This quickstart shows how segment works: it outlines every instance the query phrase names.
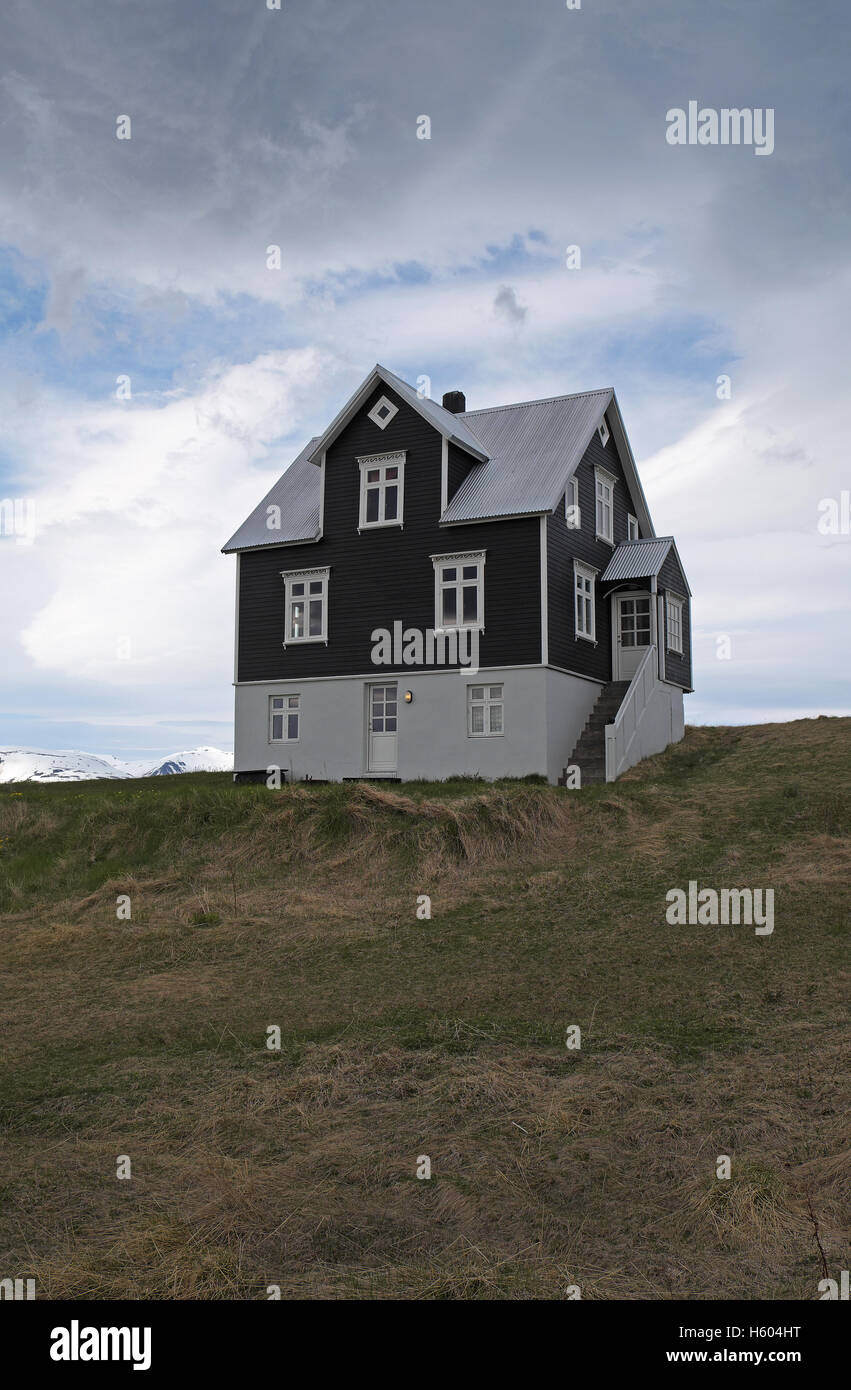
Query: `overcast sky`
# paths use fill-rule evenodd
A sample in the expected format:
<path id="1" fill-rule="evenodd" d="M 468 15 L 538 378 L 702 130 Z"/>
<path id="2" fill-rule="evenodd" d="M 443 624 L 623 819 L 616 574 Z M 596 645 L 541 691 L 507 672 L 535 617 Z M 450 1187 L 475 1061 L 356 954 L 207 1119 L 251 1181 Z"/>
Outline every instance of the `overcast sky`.
<path id="1" fill-rule="evenodd" d="M 377 359 L 410 381 L 428 374 L 435 398 L 457 386 L 473 408 L 610 385 L 616 388 L 658 534 L 674 533 L 694 595 L 696 693 L 685 702 L 688 722 L 741 723 L 849 711 L 850 534 L 819 531 L 820 504 L 849 490 L 848 0 L 620 0 L 526 0 L 282 0 L 281 10 L 250 0 L 4 0 L 0 22 L 0 499 L 18 499 L 20 526 L 35 518 L 35 537 L 0 537 L 0 746 L 75 747 L 133 757 L 206 743 L 231 748 L 233 561 L 219 549 L 311 435 L 322 430 Z M 689 105 L 774 110 L 774 147 L 668 144 L 666 112 Z M 281 246 L 281 269 L 267 268 L 268 246 Z M 567 268 L 566 247 L 580 247 L 581 268 Z M 420 116 L 431 120 L 431 139 L 416 138 Z M 120 117 L 130 117 L 130 139 L 117 139 Z M 729 399 L 718 399 L 718 377 L 730 377 Z"/>

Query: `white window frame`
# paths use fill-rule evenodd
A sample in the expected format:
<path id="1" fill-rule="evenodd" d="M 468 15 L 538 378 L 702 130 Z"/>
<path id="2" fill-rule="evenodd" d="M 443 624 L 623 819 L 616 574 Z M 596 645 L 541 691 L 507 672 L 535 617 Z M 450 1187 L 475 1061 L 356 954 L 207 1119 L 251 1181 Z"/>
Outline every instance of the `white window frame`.
<path id="1" fill-rule="evenodd" d="M 483 631 L 485 622 L 484 572 L 486 551 L 431 555 L 435 577 L 435 615 L 434 632 L 440 632 L 468 629 Z M 463 620 L 463 603 L 462 588 L 473 581 L 464 581 L 461 576 L 462 568 L 475 566 L 477 570 L 476 584 L 477 592 L 477 619 L 471 622 Z M 443 611 L 442 596 L 445 590 L 454 587 L 456 592 L 456 623 L 443 622 Z M 458 572 L 454 581 L 443 581 L 443 571 L 454 568 Z"/>
<path id="2" fill-rule="evenodd" d="M 575 530 L 581 530 L 581 509 L 579 503 L 578 479 L 574 475 L 568 483 L 565 495 L 565 516 L 568 529 Z M 569 515 L 570 508 L 575 508 L 575 524 L 571 524 Z"/>
<path id="3" fill-rule="evenodd" d="M 368 413 L 368 418 L 383 431 L 398 412 L 398 407 L 383 394 Z"/>
<path id="4" fill-rule="evenodd" d="M 300 740 L 301 707 L 301 693 L 289 693 L 269 696 L 269 743 L 290 742 L 296 742 Z M 279 738 L 274 735 L 274 720 L 277 716 L 282 722 L 282 732 Z M 289 721 L 290 717 L 295 717 L 297 733 L 293 736 L 289 735 Z M 279 709 L 276 709 L 274 703 L 277 699 L 284 702 Z"/>
<path id="5" fill-rule="evenodd" d="M 467 686 L 467 733 L 470 738 L 504 737 L 505 729 L 505 715 L 504 682 L 490 684 L 485 682 Z M 473 708 L 481 708 L 483 712 L 482 721 L 483 726 L 481 730 L 473 730 Z M 499 729 L 492 728 L 493 718 L 492 712 L 499 709 Z M 474 691 L 482 691 L 481 697 L 474 698 Z M 492 691 L 498 691 L 499 695 L 493 695 Z"/>
<path id="6" fill-rule="evenodd" d="M 327 646 L 328 610 L 328 598 L 330 567 L 324 567 L 297 571 L 285 571 L 281 572 L 285 587 L 284 633 L 283 646 L 297 645 L 324 642 Z M 317 598 L 321 599 L 322 607 L 321 611 L 322 621 L 320 634 L 309 635 L 309 607 L 305 607 L 305 636 L 291 636 L 291 612 L 292 604 L 302 598 L 306 606 Z M 310 594 L 310 584 L 322 583 L 319 594 Z M 299 585 L 304 585 L 304 594 L 293 594 L 293 588 Z"/>
<path id="7" fill-rule="evenodd" d="M 596 643 L 596 577 L 599 571 L 593 567 L 574 559 L 574 625 L 575 637 Z M 590 631 L 586 630 L 585 618 L 586 614 L 585 603 L 590 599 Z M 586 590 L 584 584 L 590 584 L 590 588 Z M 580 600 L 582 600 L 581 617 L 580 616 Z M 580 587 L 580 578 L 584 582 Z"/>
<path id="8" fill-rule="evenodd" d="M 635 540 L 640 539 L 639 524 L 637 518 L 629 512 L 627 522 L 628 540 Z"/>
<path id="9" fill-rule="evenodd" d="M 614 546 L 614 491 L 617 479 L 604 469 L 595 466 L 595 530 L 596 538 Z M 605 511 L 600 511 L 608 505 L 609 521 L 609 533 L 601 529 L 601 515 L 605 521 Z M 605 496 L 606 488 L 608 492 L 608 501 Z M 602 489 L 605 495 L 600 496 Z"/>
<path id="10" fill-rule="evenodd" d="M 602 447 L 606 446 L 610 437 L 610 432 L 606 421 L 605 416 L 598 427 L 598 434 Z"/>
<path id="11" fill-rule="evenodd" d="M 666 614 L 666 646 L 668 650 L 680 655 L 684 655 L 683 646 L 684 629 L 683 618 L 685 599 L 680 595 L 666 594 L 665 610 Z M 676 622 L 672 622 L 672 617 L 676 613 Z"/>
<path id="12" fill-rule="evenodd" d="M 403 526 L 405 451 L 358 457 L 357 461 L 360 469 L 360 501 L 358 530 Z M 385 519 L 384 514 L 386 489 L 388 485 L 397 487 L 397 514 L 395 518 Z M 367 521 L 367 492 L 377 488 L 379 496 L 379 519 L 374 521 Z M 378 484 L 367 484 L 368 472 L 378 470 L 380 475 Z M 385 476 L 388 467 L 394 467 L 398 470 L 396 479 L 388 483 Z"/>

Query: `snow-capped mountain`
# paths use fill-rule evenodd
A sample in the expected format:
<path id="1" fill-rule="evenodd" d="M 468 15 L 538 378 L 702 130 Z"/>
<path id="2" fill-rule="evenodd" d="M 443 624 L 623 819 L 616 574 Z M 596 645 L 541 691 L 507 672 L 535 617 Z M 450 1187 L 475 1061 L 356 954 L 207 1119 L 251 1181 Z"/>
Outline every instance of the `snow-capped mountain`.
<path id="1" fill-rule="evenodd" d="M 77 751 L 48 752 L 20 748 L 0 749 L 0 783 L 31 781 L 46 782 L 71 782 L 99 778 L 122 779 L 146 776 L 155 776 L 200 771 L 227 771 L 233 768 L 233 755 L 211 747 L 201 747 L 175 754 L 152 765 L 139 760 L 125 761 L 106 755 L 98 755 Z"/>

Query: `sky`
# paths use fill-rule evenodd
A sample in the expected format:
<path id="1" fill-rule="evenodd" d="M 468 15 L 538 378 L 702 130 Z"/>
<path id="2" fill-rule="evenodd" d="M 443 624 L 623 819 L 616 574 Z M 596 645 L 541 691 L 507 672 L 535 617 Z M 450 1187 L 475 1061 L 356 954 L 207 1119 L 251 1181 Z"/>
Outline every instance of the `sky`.
<path id="1" fill-rule="evenodd" d="M 280 0 L 4 0 L 0 36 L 0 747 L 79 748 L 131 758 L 204 744 L 232 748 L 234 565 L 219 549 L 313 434 L 321 432 L 377 360 L 410 381 L 428 375 L 433 397 L 462 388 L 470 409 L 614 385 L 658 534 L 674 534 L 693 593 L 695 691 L 685 702 L 688 723 L 734 724 L 851 712 L 848 644 L 851 561 L 848 368 L 851 352 L 847 48 L 851 19 L 845 0 L 656 0 L 642 4 L 595 0 L 450 0 Z M 669 111 L 699 109 L 773 111 L 773 145 L 671 144 Z"/>

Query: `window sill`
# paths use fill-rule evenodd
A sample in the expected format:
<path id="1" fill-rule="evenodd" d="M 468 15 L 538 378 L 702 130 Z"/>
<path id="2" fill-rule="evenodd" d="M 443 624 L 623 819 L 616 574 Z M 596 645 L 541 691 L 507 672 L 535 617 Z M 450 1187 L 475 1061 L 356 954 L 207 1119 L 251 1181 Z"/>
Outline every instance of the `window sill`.
<path id="1" fill-rule="evenodd" d="M 404 529 L 403 521 L 385 521 L 381 522 L 372 522 L 374 523 L 364 522 L 360 523 L 356 529 L 359 534 L 364 531 L 370 530 L 387 529 Z"/>
<path id="2" fill-rule="evenodd" d="M 285 640 L 281 643 L 284 648 L 323 643 L 328 646 L 328 637 L 306 637 L 304 638 L 296 638 Z"/>
<path id="3" fill-rule="evenodd" d="M 596 533 L 595 539 L 603 542 L 615 549 L 616 545 L 615 541 L 606 536 Z"/>
<path id="4" fill-rule="evenodd" d="M 468 732 L 467 737 L 471 739 L 500 739 L 505 737 L 504 733 L 500 734 L 474 734 Z"/>
<path id="5" fill-rule="evenodd" d="M 576 640 L 583 640 L 596 647 L 598 644 L 596 637 L 581 633 L 575 633 Z"/>

